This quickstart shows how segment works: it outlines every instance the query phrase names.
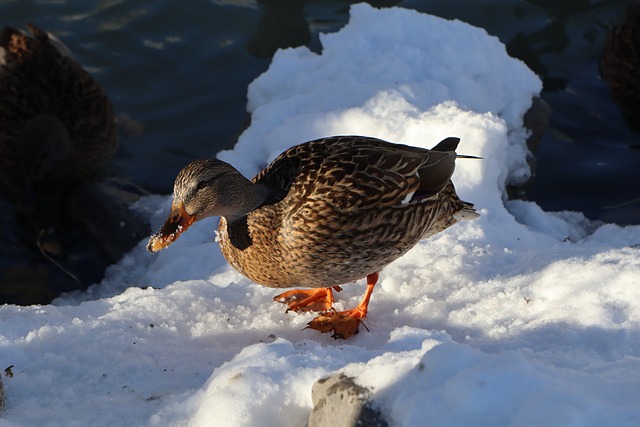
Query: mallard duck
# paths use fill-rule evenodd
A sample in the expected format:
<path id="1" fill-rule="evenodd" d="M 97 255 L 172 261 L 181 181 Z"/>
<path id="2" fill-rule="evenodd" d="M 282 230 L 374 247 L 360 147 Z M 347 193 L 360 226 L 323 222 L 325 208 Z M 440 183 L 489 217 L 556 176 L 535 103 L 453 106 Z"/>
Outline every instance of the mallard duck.
<path id="1" fill-rule="evenodd" d="M 447 138 L 430 150 L 392 143 L 366 136 L 336 136 L 309 141 L 286 150 L 250 181 L 229 164 L 216 159 L 195 160 L 179 172 L 175 181 L 171 214 L 161 229 L 150 238 L 147 249 L 154 253 L 169 245 L 194 222 L 210 216 L 220 216 L 218 239 L 223 255 L 232 266 L 257 284 L 275 288 L 308 287 L 312 290 L 291 290 L 273 298 L 287 304 L 289 311 L 321 311 L 307 326 L 322 332 L 333 332 L 332 337 L 346 339 L 358 332 L 358 326 L 366 316 L 369 301 L 381 269 L 404 254 L 421 240 L 445 229 L 462 219 L 471 219 L 478 216 L 472 204 L 460 200 L 450 179 L 454 171 L 456 157 L 474 157 L 455 155 L 459 138 Z M 367 289 L 357 308 L 340 312 L 332 308 L 334 288 L 367 277 Z"/>
<path id="2" fill-rule="evenodd" d="M 19 211 L 28 215 L 40 215 L 48 211 L 56 211 L 74 187 L 96 175 L 113 155 L 117 147 L 117 134 L 112 107 L 106 95 L 93 79 L 72 56 L 69 50 L 58 40 L 31 24 L 27 24 L 30 35 L 6 26 L 0 34 L 0 195 L 18 206 Z"/>

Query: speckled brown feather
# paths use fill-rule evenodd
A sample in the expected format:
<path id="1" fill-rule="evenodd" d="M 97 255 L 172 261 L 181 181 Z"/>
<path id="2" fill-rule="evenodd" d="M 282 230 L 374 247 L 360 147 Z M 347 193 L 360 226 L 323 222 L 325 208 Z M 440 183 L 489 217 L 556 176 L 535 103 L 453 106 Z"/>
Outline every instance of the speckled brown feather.
<path id="1" fill-rule="evenodd" d="M 220 246 L 225 257 L 235 268 L 258 284 L 271 287 L 329 287 L 351 282 L 378 271 L 408 251 L 420 240 L 445 229 L 462 219 L 471 219 L 477 216 L 471 204 L 459 200 L 449 178 L 453 172 L 454 151 L 433 151 L 391 143 L 373 138 L 357 136 L 342 136 L 315 140 L 291 148 L 283 153 L 254 178 L 253 182 L 267 186 L 273 195 L 267 202 L 239 220 L 230 222 L 221 217 L 219 228 Z M 452 140 L 442 146 L 455 149 L 456 140 Z M 435 171 L 436 179 L 430 177 L 429 169 Z"/>
<path id="2" fill-rule="evenodd" d="M 0 35 L 0 163 L 1 167 L 0 194 L 11 200 L 18 198 L 31 172 L 39 167 L 40 159 L 25 155 L 23 135 L 36 117 L 48 117 L 47 123 L 61 123 L 68 133 L 70 144 L 69 153 L 56 153 L 62 157 L 33 184 L 41 194 L 62 191 L 98 173 L 115 152 L 117 145 L 115 121 L 111 105 L 106 95 L 93 79 L 69 54 L 68 50 L 62 44 L 34 26 L 28 24 L 31 36 L 6 26 Z M 37 146 L 25 151 L 31 153 L 38 150 Z M 45 134 L 47 129 L 37 130 Z M 38 141 L 28 142 L 36 145 Z"/>

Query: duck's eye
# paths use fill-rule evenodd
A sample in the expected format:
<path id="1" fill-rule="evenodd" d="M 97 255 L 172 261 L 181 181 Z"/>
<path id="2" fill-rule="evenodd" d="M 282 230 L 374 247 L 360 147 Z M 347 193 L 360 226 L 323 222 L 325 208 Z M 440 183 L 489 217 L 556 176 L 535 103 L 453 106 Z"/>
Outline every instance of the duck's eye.
<path id="1" fill-rule="evenodd" d="M 204 188 L 208 185 L 207 181 L 200 181 L 199 183 L 198 181 L 197 188 L 199 190 Z"/>

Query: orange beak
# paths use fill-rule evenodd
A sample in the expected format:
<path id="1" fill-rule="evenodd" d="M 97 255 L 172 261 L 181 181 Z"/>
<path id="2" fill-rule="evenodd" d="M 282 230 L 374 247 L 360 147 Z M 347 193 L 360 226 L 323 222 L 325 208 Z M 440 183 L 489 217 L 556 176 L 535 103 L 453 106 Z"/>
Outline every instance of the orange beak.
<path id="1" fill-rule="evenodd" d="M 147 251 L 154 253 L 159 251 L 167 247 L 174 241 L 195 221 L 195 217 L 186 212 L 183 202 L 176 202 L 175 199 L 172 205 L 172 209 L 168 218 L 163 225 L 150 239 L 147 246 Z"/>

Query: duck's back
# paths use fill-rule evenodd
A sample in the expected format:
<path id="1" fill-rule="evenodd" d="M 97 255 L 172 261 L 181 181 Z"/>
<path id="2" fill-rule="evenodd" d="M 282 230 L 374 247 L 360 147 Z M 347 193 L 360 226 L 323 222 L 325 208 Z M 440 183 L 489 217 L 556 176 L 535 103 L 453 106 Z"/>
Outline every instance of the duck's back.
<path id="1" fill-rule="evenodd" d="M 455 145 L 442 144 L 444 151 L 428 150 L 391 143 L 373 138 L 357 136 L 341 136 L 312 141 L 290 148 L 254 178 L 254 182 L 265 185 L 271 190 L 272 198 L 242 220 L 229 224 L 223 219 L 220 226 L 222 250 L 226 258 L 240 271 L 259 284 L 277 287 L 328 287 L 353 281 L 379 270 L 405 253 L 421 239 L 444 229 L 465 217 L 476 216 L 471 205 L 460 201 L 450 180 L 455 160 Z"/>

